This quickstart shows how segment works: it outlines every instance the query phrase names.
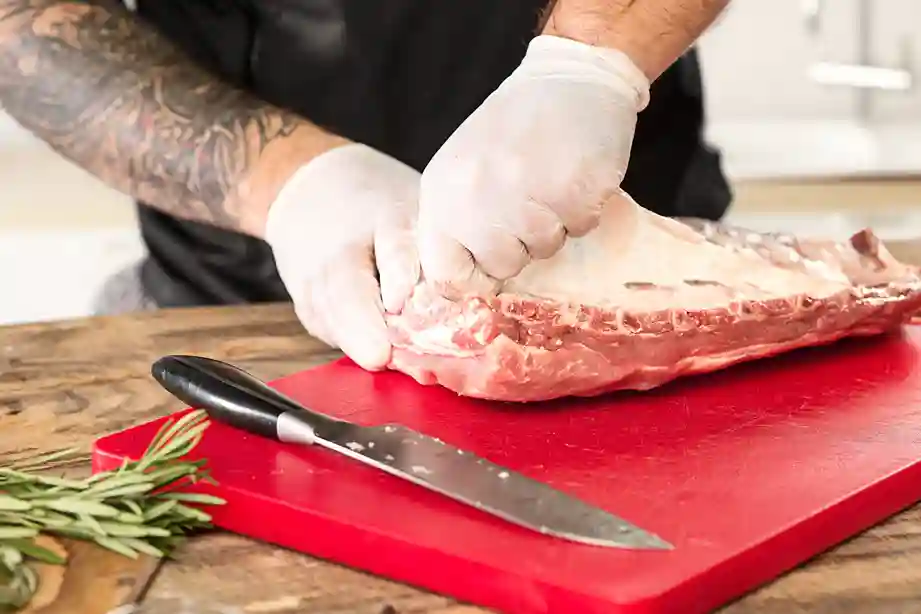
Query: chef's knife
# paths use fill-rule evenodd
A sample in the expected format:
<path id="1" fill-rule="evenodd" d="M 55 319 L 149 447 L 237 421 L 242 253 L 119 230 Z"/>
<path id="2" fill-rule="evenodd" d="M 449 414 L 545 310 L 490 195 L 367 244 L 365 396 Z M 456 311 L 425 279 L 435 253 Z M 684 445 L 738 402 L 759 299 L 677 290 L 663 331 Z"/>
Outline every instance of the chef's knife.
<path id="1" fill-rule="evenodd" d="M 672 549 L 671 545 L 660 538 L 626 521 L 539 482 L 401 425 L 362 426 L 313 411 L 275 390 L 252 375 L 232 365 L 204 357 L 173 355 L 160 358 L 152 365 L 152 376 L 169 392 L 191 406 L 204 409 L 213 419 L 254 434 L 292 444 L 318 445 L 442 494 L 513 523 L 540 533 L 586 544 L 631 549 Z"/>

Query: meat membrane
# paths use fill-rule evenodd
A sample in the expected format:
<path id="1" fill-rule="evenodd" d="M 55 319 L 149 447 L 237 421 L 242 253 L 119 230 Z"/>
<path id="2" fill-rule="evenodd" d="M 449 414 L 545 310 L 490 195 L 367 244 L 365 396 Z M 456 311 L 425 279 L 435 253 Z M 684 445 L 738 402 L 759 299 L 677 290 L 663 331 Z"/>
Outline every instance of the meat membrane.
<path id="1" fill-rule="evenodd" d="M 394 347 L 389 368 L 407 374 L 423 385 L 439 385 L 465 396 L 499 401 L 524 402 L 597 395 L 618 390 L 648 390 L 683 376 L 703 373 L 805 347 L 829 344 L 844 337 L 879 335 L 903 326 L 921 307 L 921 275 L 918 268 L 898 262 L 869 228 L 841 241 L 803 238 L 781 233 L 760 233 L 719 222 L 661 217 L 640 207 L 623 192 L 604 211 L 598 227 L 583 237 L 569 239 L 561 251 L 550 259 L 534 261 L 495 294 L 462 296 L 448 300 L 421 281 L 400 313 L 387 316 Z"/>

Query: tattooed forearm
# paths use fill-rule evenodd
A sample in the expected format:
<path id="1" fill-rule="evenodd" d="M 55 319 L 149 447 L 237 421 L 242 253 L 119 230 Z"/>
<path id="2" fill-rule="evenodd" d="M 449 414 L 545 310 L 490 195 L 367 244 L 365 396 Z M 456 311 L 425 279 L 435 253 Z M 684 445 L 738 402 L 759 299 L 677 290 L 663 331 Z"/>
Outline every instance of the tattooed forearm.
<path id="1" fill-rule="evenodd" d="M 60 153 L 110 185 L 169 213 L 259 235 L 265 211 L 288 171 L 293 172 L 297 158 L 317 153 L 336 140 L 296 115 L 274 107 L 224 83 L 195 65 L 166 39 L 115 2 L 104 0 L 75 1 L 47 0 L 0 0 L 0 104 L 8 114 Z"/>
<path id="2" fill-rule="evenodd" d="M 629 55 L 650 79 L 655 79 L 689 48 L 714 21 L 731 0 L 558 0 L 544 29 L 545 33 L 568 37 L 592 44 L 617 48 Z"/>

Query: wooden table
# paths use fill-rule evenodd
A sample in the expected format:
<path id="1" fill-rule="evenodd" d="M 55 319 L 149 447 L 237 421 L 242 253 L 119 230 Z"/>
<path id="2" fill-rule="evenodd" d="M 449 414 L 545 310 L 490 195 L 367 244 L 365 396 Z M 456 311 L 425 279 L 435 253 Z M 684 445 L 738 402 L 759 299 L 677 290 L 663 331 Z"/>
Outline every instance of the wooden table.
<path id="1" fill-rule="evenodd" d="M 269 380 L 339 356 L 305 334 L 287 306 L 269 305 L 260 307 L 181 310 L 0 328 L 0 453 L 33 447 L 38 451 L 89 443 L 98 436 L 181 408 L 181 404 L 165 393 L 149 376 L 150 362 L 167 353 L 192 353 L 229 360 Z M 134 614 L 470 614 L 481 611 L 432 594 L 233 535 L 216 533 L 193 538 L 178 554 L 178 561 L 163 564 Z M 921 613 L 921 510 L 920 506 L 886 522 L 724 609 L 727 614 L 760 613 L 771 614 L 830 613 L 904 614 Z M 112 577 L 115 584 L 141 589 L 111 570 L 98 573 Z M 53 611 L 84 614 L 73 607 Z"/>

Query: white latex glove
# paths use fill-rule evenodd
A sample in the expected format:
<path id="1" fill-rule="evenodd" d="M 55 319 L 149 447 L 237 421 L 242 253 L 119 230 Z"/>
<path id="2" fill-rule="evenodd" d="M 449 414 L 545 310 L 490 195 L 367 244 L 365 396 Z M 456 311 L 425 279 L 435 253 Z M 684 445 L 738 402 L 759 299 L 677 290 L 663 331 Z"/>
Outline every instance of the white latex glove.
<path id="1" fill-rule="evenodd" d="M 547 259 L 561 248 L 567 235 L 579 237 L 596 227 L 601 209 L 609 198 L 615 198 L 627 168 L 638 114 L 648 103 L 650 81 L 627 56 L 616 50 L 598 48 L 564 38 L 542 35 L 532 41 L 522 62 L 442 146 L 424 170 L 421 183 L 418 245 L 424 277 L 448 296 L 465 291 L 495 292 L 500 282 L 518 274 L 531 259 Z"/>
<path id="2" fill-rule="evenodd" d="M 310 333 L 333 347 L 339 348 L 360 366 L 370 370 L 382 369 L 389 360 L 391 347 L 384 319 L 384 311 L 399 311 L 420 276 L 413 229 L 417 213 L 419 173 L 414 169 L 365 145 L 349 144 L 331 150 L 315 158 L 295 172 L 269 210 L 265 238 L 273 250 L 279 274 L 291 297 L 299 320 Z"/>

